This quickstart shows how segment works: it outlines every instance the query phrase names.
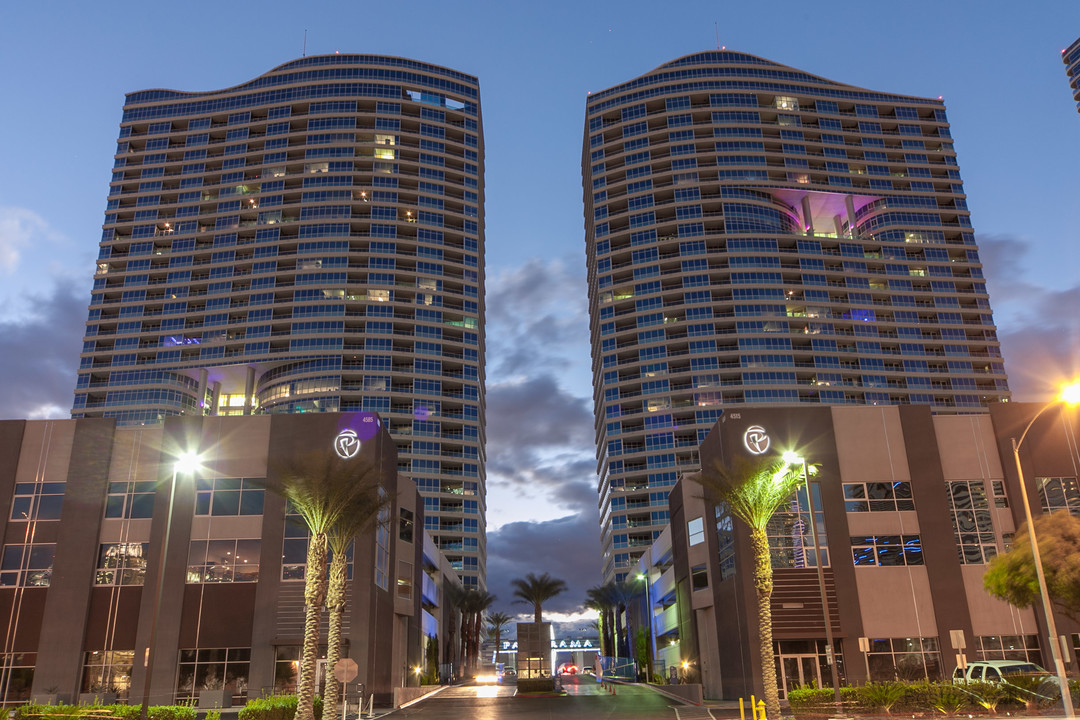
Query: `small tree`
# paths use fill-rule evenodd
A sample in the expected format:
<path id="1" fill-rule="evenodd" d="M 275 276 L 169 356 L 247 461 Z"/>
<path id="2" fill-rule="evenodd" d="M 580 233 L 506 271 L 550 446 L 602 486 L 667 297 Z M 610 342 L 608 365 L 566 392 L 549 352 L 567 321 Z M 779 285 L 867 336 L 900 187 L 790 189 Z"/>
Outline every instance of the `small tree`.
<path id="1" fill-rule="evenodd" d="M 585 606 L 598 612 L 597 628 L 599 632 L 602 656 L 612 655 L 614 643 L 613 632 L 615 606 L 608 590 L 609 585 L 602 585 L 587 589 L 587 598 Z"/>
<path id="2" fill-rule="evenodd" d="M 340 658 L 342 621 L 346 605 L 347 591 L 348 561 L 354 540 L 358 536 L 374 528 L 376 521 L 390 505 L 390 498 L 383 490 L 379 483 L 381 479 L 377 472 L 372 472 L 370 477 L 360 477 L 355 480 L 358 486 L 349 506 L 340 519 L 327 534 L 330 556 L 329 574 L 325 604 L 328 611 L 328 625 L 326 666 L 328 671 L 332 671 Z M 339 682 L 332 672 L 328 672 L 325 685 L 323 714 L 328 718 L 336 718 L 338 709 Z"/>
<path id="3" fill-rule="evenodd" d="M 508 626 L 512 619 L 511 615 L 501 612 L 498 612 L 488 615 L 488 630 L 494 638 L 497 659 L 501 641 L 502 632 Z"/>
<path id="4" fill-rule="evenodd" d="M 458 617 L 465 592 L 461 585 L 446 580 L 443 587 L 442 598 L 447 625 L 447 644 L 444 650 L 444 662 L 450 666 L 450 678 L 451 685 L 455 677 L 459 677 L 463 675 L 461 667 L 461 642 L 456 642 L 458 633 L 457 628 Z"/>
<path id="5" fill-rule="evenodd" d="M 462 614 L 462 642 L 464 654 L 463 665 L 467 676 L 475 671 L 479 660 L 479 649 L 483 615 L 486 611 L 497 598 L 493 595 L 479 589 L 471 588 L 465 592 L 460 606 Z"/>
<path id="6" fill-rule="evenodd" d="M 305 611 L 304 635 L 297 688 L 297 705 L 296 720 L 313 720 L 316 666 L 321 612 L 327 597 L 327 569 L 328 535 L 334 527 L 344 520 L 370 486 L 378 484 L 379 453 L 377 441 L 374 452 L 366 448 L 357 456 L 349 460 L 343 459 L 332 452 L 315 452 L 296 457 L 268 473 L 268 487 L 277 492 L 302 519 L 310 534 L 307 552 L 304 589 Z"/>
<path id="7" fill-rule="evenodd" d="M 426 636 L 425 651 L 426 674 L 423 680 L 424 684 L 439 684 L 439 640 L 438 635 Z"/>
<path id="8" fill-rule="evenodd" d="M 539 576 L 529 573 L 524 577 L 512 580 L 511 584 L 515 587 L 514 597 L 518 598 L 516 602 L 534 605 L 534 622 L 538 623 L 542 622 L 542 607 L 543 603 L 564 592 L 568 589 L 565 581 L 552 577 L 546 572 Z"/>
<path id="9" fill-rule="evenodd" d="M 1067 512 L 1061 511 L 1035 518 L 1034 522 L 1049 598 L 1058 612 L 1076 622 L 1080 622 L 1080 552 L 1080 519 Z M 1019 608 L 1029 607 L 1039 601 L 1039 589 L 1028 529 L 1025 523 L 1017 530 L 1010 551 L 993 558 L 983 578 L 984 586 L 989 593 Z"/>
<path id="10" fill-rule="evenodd" d="M 748 525 L 754 560 L 753 579 L 758 606 L 759 650 L 767 717 L 773 720 L 780 720 L 780 708 L 773 649 L 771 606 L 771 596 L 773 588 L 773 572 L 766 528 L 776 510 L 790 500 L 791 496 L 803 483 L 803 467 L 772 458 L 739 456 L 730 464 L 717 462 L 701 471 L 700 480 L 711 500 L 724 502 L 732 514 Z M 816 473 L 816 466 L 808 466 L 809 472 Z"/>

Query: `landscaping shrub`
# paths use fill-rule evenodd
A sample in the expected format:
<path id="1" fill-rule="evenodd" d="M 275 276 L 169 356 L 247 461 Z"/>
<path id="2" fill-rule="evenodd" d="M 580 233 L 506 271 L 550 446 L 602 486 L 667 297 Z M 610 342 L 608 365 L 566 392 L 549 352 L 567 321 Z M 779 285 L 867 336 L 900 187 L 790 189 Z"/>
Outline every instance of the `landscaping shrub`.
<path id="1" fill-rule="evenodd" d="M 879 710 L 889 714 L 894 706 L 902 700 L 905 694 L 905 684 L 893 681 L 871 682 L 856 689 L 859 702 L 861 706 L 869 710 Z"/>
<path id="2" fill-rule="evenodd" d="M 297 705 L 297 697 L 293 695 L 274 695 L 247 701 L 249 702 L 238 712 L 238 720 L 291 720 L 295 717 Z M 322 699 L 319 695 L 314 697 L 314 715 L 317 720 L 321 720 L 322 712 Z"/>
<path id="3" fill-rule="evenodd" d="M 555 692 L 554 678 L 519 678 L 517 682 L 518 693 L 541 692 Z"/>
<path id="4" fill-rule="evenodd" d="M 832 688 L 818 688 L 812 684 L 795 688 L 788 692 L 788 700 L 793 712 L 798 716 L 833 716 L 836 712 L 834 692 Z M 859 687 L 841 687 L 841 701 L 843 708 L 850 710 L 859 709 L 862 705 L 859 696 Z"/>
<path id="5" fill-rule="evenodd" d="M 1004 678 L 1003 686 L 1007 699 L 1018 705 L 1031 709 L 1049 705 L 1059 698 L 1060 694 L 1053 679 L 1037 675 L 1011 674 Z"/>
<path id="6" fill-rule="evenodd" d="M 937 698 L 937 683 L 922 681 L 902 683 L 904 692 L 902 697 L 894 707 L 907 713 L 932 712 Z"/>
<path id="7" fill-rule="evenodd" d="M 16 720 L 39 720 L 44 716 L 51 718 L 58 716 L 69 717 L 73 720 L 100 718 L 104 716 L 121 720 L 137 720 L 141 712 L 141 705 L 54 705 L 48 706 L 28 704 L 16 707 Z M 150 720 L 196 720 L 197 712 L 193 706 L 152 706 L 147 709 Z"/>
<path id="8" fill-rule="evenodd" d="M 819 714 L 827 708 L 833 707 L 834 701 L 834 695 L 832 690 L 810 686 L 804 686 L 791 689 L 788 693 L 787 698 L 793 712 L 800 714 Z"/>
<path id="9" fill-rule="evenodd" d="M 967 693 L 952 684 L 942 683 L 936 685 L 932 708 L 947 716 L 952 716 L 969 706 L 969 697 Z"/>
<path id="10" fill-rule="evenodd" d="M 1008 694 L 1005 687 L 1000 683 L 974 682 L 963 686 L 957 686 L 968 692 L 972 703 L 993 713 L 997 711 L 998 706 L 1006 700 Z"/>

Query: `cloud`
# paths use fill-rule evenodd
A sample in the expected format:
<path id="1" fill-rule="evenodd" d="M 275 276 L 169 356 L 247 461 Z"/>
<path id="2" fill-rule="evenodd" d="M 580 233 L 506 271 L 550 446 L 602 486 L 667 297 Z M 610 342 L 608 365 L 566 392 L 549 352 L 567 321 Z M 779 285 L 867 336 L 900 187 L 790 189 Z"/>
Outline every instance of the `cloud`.
<path id="1" fill-rule="evenodd" d="M 76 296 L 68 286 L 59 286 L 49 295 L 32 298 L 30 314 L 21 317 L 0 319 L 0 371 L 8 380 L 0 397 L 0 418 L 31 419 L 67 417 L 71 406 L 86 314 L 85 298 Z"/>
<path id="2" fill-rule="evenodd" d="M 575 396 L 560 387 L 551 375 L 541 375 L 530 379 L 502 383 L 489 387 L 487 394 L 489 516 L 494 520 L 506 512 L 516 517 L 542 509 L 552 513 L 556 508 L 575 510 L 596 505 L 594 431 L 589 399 Z"/>
<path id="3" fill-rule="evenodd" d="M 10 275 L 14 273 L 19 265 L 23 249 L 43 241 L 58 241 L 63 238 L 40 216 L 29 209 L 7 206 L 0 206 L 0 272 Z"/>
<path id="4" fill-rule="evenodd" d="M 511 579 L 524 577 L 528 573 L 541 574 L 545 572 L 566 582 L 570 589 L 544 605 L 545 613 L 576 613 L 582 611 L 587 588 L 602 584 L 599 529 L 595 513 L 585 512 L 542 522 L 516 522 L 507 524 L 487 535 L 488 569 L 488 590 L 499 598 L 492 608 L 512 614 L 531 614 L 531 607 L 514 603 Z M 571 620 L 553 615 L 551 619 Z"/>
<path id="5" fill-rule="evenodd" d="M 490 426 L 488 436 L 490 441 L 505 445 L 553 446 L 585 443 L 590 446 L 593 432 L 593 415 L 588 406 L 590 399 L 571 395 L 559 387 L 552 375 L 539 375 L 526 380 L 500 383 L 488 387 L 487 404 L 489 417 L 498 417 L 499 422 Z"/>
<path id="6" fill-rule="evenodd" d="M 1080 315 L 1075 311 L 1080 305 L 1080 283 L 1063 290 L 1047 288 L 1029 280 L 1025 261 L 1030 246 L 1021 239 L 1007 235 L 990 235 L 977 238 L 988 284 L 1013 398 L 1022 401 L 1042 401 L 1050 399 L 1063 381 L 1080 376 Z"/>
<path id="7" fill-rule="evenodd" d="M 489 277 L 486 301 L 487 339 L 494 361 L 488 371 L 493 378 L 526 376 L 558 369 L 580 368 L 589 355 L 587 307 L 587 287 L 584 275 L 584 263 L 575 264 L 581 271 L 570 270 L 567 262 L 560 259 L 543 260 L 534 258 L 522 265 L 500 271 Z"/>

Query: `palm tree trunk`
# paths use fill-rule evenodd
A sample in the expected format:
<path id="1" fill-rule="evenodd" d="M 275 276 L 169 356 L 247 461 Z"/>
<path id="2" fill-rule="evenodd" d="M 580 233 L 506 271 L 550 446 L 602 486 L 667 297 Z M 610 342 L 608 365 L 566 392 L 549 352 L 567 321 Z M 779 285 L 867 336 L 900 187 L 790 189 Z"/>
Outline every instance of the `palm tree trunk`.
<path id="1" fill-rule="evenodd" d="M 328 672 L 323 699 L 323 716 L 327 718 L 336 718 L 338 714 L 338 705 L 341 686 L 332 671 L 340 657 L 341 626 L 346 603 L 347 575 L 347 561 L 345 553 L 335 553 L 331 562 L 326 601 L 326 605 L 329 614 L 328 625 L 326 667 Z"/>
<path id="2" fill-rule="evenodd" d="M 773 647 L 771 607 L 771 595 L 773 588 L 773 576 L 767 534 L 761 530 L 751 530 L 751 542 L 754 558 L 754 568 L 753 579 L 758 603 L 759 645 L 764 698 L 766 706 L 766 713 L 768 720 L 778 720 L 781 716 Z"/>
<path id="3" fill-rule="evenodd" d="M 295 720 L 314 720 L 313 713 L 320 617 L 326 594 L 326 573 L 327 543 L 326 534 L 313 534 L 309 541 L 305 574 L 305 628 L 300 667 L 300 676 L 297 689 L 298 702 Z"/>
<path id="4" fill-rule="evenodd" d="M 534 623 L 542 623 L 542 607 L 540 603 L 534 603 Z"/>
<path id="5" fill-rule="evenodd" d="M 605 631 L 604 639 L 606 646 L 605 651 L 605 655 L 610 656 L 615 656 L 614 645 L 614 617 L 610 608 L 604 611 L 603 616 L 605 620 Z"/>
<path id="6" fill-rule="evenodd" d="M 460 678 L 466 677 L 464 665 L 465 653 L 465 648 L 467 637 L 467 632 L 466 613 L 461 613 L 460 623 L 459 642 L 456 650 L 457 654 L 457 660 L 456 664 L 457 672 Z"/>
<path id="7" fill-rule="evenodd" d="M 470 641 L 472 628 L 471 627 L 471 613 L 463 610 L 461 621 L 461 663 L 462 673 L 465 678 L 469 678 L 470 668 Z"/>
<path id="8" fill-rule="evenodd" d="M 449 674 L 449 681 L 451 685 L 454 679 L 455 650 L 455 641 L 456 637 L 455 618 L 456 612 L 451 609 L 449 614 L 448 631 L 448 640 L 444 652 L 444 656 L 445 662 L 451 666 L 451 670 Z"/>
<path id="9" fill-rule="evenodd" d="M 479 624 L 480 612 L 472 612 L 470 620 L 469 653 L 469 658 L 470 674 L 475 675 L 478 669 L 479 641 Z"/>

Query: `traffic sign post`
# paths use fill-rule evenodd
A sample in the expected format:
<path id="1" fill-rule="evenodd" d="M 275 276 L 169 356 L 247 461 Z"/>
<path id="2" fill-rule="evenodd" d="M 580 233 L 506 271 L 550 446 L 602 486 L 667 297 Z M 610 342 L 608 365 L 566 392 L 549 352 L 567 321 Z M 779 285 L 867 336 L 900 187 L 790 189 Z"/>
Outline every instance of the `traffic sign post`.
<path id="1" fill-rule="evenodd" d="M 358 665 L 352 658 L 341 658 L 335 664 L 333 670 L 333 675 L 342 684 L 342 720 L 345 720 L 347 712 L 346 687 L 348 682 L 352 681 L 357 677 L 358 671 Z"/>

